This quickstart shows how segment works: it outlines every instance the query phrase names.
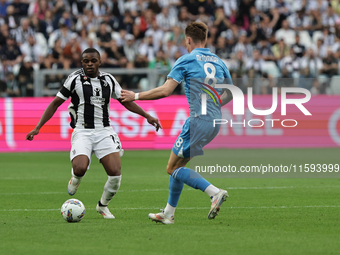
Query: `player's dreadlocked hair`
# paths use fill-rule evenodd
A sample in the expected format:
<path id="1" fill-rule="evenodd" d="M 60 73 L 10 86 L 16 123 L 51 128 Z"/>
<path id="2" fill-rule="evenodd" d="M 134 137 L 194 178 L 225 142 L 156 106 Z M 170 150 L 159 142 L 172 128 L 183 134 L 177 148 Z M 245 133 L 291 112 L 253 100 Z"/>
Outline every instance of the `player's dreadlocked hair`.
<path id="1" fill-rule="evenodd" d="M 88 53 L 97 53 L 99 57 L 100 60 L 100 55 L 99 51 L 94 48 L 88 48 L 84 50 L 81 55 L 81 60 L 83 58 L 83 54 Z"/>
<path id="2" fill-rule="evenodd" d="M 191 37 L 194 42 L 194 43 L 205 42 L 206 38 L 207 40 L 207 35 L 208 29 L 207 25 L 202 22 L 191 22 L 186 28 L 185 30 L 185 34 L 187 37 Z"/>

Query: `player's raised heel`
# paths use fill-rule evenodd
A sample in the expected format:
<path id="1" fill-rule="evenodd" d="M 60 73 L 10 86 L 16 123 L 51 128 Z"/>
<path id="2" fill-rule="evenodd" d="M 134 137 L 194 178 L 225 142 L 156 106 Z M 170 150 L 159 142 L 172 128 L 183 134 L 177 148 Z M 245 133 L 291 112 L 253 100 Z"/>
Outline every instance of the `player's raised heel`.
<path id="1" fill-rule="evenodd" d="M 163 224 L 174 224 L 174 218 L 173 216 L 170 218 L 166 216 L 165 215 L 163 211 L 162 212 L 155 214 L 151 213 L 148 215 L 149 219 L 153 220 L 151 221 L 159 222 Z"/>
<path id="2" fill-rule="evenodd" d="M 76 178 L 72 176 L 68 184 L 68 191 L 69 195 L 73 196 L 76 193 L 81 181 L 81 179 Z"/>
<path id="3" fill-rule="evenodd" d="M 108 206 L 101 206 L 100 207 L 99 202 L 96 207 L 97 212 L 101 214 L 105 219 L 115 219 L 115 216 L 111 213 L 107 207 Z"/>
<path id="4" fill-rule="evenodd" d="M 208 219 L 214 219 L 218 214 L 220 210 L 220 207 L 225 200 L 226 202 L 226 198 L 229 197 L 228 194 L 229 193 L 225 190 L 221 190 L 216 194 L 215 194 L 211 200 L 212 205 L 208 215 Z"/>

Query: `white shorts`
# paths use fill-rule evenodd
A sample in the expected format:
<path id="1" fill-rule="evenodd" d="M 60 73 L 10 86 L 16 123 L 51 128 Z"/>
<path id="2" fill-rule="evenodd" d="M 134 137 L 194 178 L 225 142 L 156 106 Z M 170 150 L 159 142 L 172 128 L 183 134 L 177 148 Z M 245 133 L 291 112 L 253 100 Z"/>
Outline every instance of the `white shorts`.
<path id="1" fill-rule="evenodd" d="M 70 160 L 72 161 L 76 156 L 81 155 L 87 155 L 90 161 L 89 164 L 90 166 L 92 152 L 94 153 L 99 160 L 105 156 L 112 153 L 119 152 L 120 156 L 122 156 L 124 151 L 118 136 L 111 126 L 98 129 L 74 129 L 71 139 L 71 143 L 72 147 L 70 153 Z"/>

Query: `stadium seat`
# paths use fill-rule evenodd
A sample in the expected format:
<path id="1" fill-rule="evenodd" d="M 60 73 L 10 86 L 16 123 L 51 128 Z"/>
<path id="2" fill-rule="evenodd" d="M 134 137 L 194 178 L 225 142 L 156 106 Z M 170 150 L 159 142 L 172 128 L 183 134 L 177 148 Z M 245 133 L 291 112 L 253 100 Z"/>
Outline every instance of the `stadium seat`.
<path id="1" fill-rule="evenodd" d="M 38 63 L 33 63 L 33 65 L 32 66 L 35 71 L 40 69 L 40 64 Z"/>
<path id="2" fill-rule="evenodd" d="M 330 89 L 333 95 L 334 94 L 340 94 L 340 77 L 339 75 L 337 76 L 333 76 L 330 82 Z"/>
<path id="3" fill-rule="evenodd" d="M 95 32 L 89 32 L 88 37 L 90 39 L 95 42 L 97 42 L 97 40 L 98 40 Z"/>
<path id="4" fill-rule="evenodd" d="M 264 70 L 263 71 L 274 77 L 280 77 L 281 74 L 279 69 L 275 63 L 276 62 L 270 61 L 265 61 L 264 68 Z"/>
<path id="5" fill-rule="evenodd" d="M 319 38 L 323 38 L 323 35 L 321 31 L 314 31 L 313 35 L 313 39 L 312 40 L 314 44 L 317 44 L 317 42 Z"/>
<path id="6" fill-rule="evenodd" d="M 48 52 L 48 48 L 47 41 L 45 37 L 42 33 L 36 33 L 36 42 L 39 46 L 39 47 L 43 53 L 43 56 L 46 56 Z"/>
<path id="7" fill-rule="evenodd" d="M 298 87 L 300 77 L 300 73 L 297 71 L 296 71 L 292 73 L 292 76 L 294 80 L 294 86 L 297 87 Z"/>
<path id="8" fill-rule="evenodd" d="M 232 65 L 232 60 L 228 59 L 222 59 L 222 60 L 226 65 L 228 69 L 230 69 Z"/>
<path id="9" fill-rule="evenodd" d="M 293 11 L 295 11 L 301 9 L 302 1 L 290 0 L 286 0 L 285 2 L 290 5 Z"/>
<path id="10" fill-rule="evenodd" d="M 163 44 L 167 44 L 165 43 L 170 40 L 172 35 L 172 32 L 165 32 L 164 34 L 163 41 L 162 39 Z"/>
<path id="11" fill-rule="evenodd" d="M 139 88 L 141 91 L 145 91 L 148 90 L 149 87 L 149 83 L 147 78 L 142 78 L 139 82 Z"/>
<path id="12" fill-rule="evenodd" d="M 308 32 L 306 31 L 300 31 L 299 35 L 300 37 L 300 43 L 306 47 L 306 48 L 310 48 L 312 44 L 312 40 Z"/>
<path id="13" fill-rule="evenodd" d="M 17 76 L 18 75 L 20 70 L 21 64 L 15 64 L 13 67 L 12 71 L 15 76 Z"/>
<path id="14" fill-rule="evenodd" d="M 329 78 L 325 75 L 320 75 L 317 77 L 319 84 L 322 84 L 327 83 Z"/>

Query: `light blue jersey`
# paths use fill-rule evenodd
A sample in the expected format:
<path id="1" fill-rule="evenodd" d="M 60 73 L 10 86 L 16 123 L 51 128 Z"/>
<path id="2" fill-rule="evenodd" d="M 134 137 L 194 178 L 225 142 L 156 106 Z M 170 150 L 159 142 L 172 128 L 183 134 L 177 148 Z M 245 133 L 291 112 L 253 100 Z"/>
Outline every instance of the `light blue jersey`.
<path id="1" fill-rule="evenodd" d="M 206 94 L 207 100 L 207 117 L 214 119 L 221 118 L 221 104 L 219 95 L 222 93 L 222 89 L 214 89 L 215 84 L 224 84 L 226 83 L 231 84 L 231 77 L 228 69 L 223 61 L 208 49 L 204 48 L 196 48 L 189 54 L 183 56 L 177 60 L 171 71 L 168 75 L 168 78 L 172 78 L 179 83 L 183 82 L 187 99 L 189 104 L 190 116 L 194 117 L 201 116 L 201 95 L 202 93 Z"/>
<path id="2" fill-rule="evenodd" d="M 168 76 L 179 83 L 183 82 L 185 89 L 185 93 L 189 104 L 190 116 L 185 123 L 180 134 L 175 143 L 172 150 L 177 156 L 181 157 L 188 158 L 203 154 L 203 147 L 211 141 L 218 134 L 219 126 L 213 127 L 213 119 L 221 119 L 221 109 L 222 103 L 220 97 L 222 93 L 222 89 L 216 89 L 214 84 L 232 84 L 230 73 L 223 61 L 208 49 L 202 48 L 195 48 L 192 52 L 181 57 L 176 62 Z M 207 105 L 207 110 L 205 115 L 202 111 L 202 94 L 205 94 Z"/>

